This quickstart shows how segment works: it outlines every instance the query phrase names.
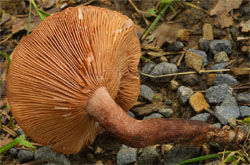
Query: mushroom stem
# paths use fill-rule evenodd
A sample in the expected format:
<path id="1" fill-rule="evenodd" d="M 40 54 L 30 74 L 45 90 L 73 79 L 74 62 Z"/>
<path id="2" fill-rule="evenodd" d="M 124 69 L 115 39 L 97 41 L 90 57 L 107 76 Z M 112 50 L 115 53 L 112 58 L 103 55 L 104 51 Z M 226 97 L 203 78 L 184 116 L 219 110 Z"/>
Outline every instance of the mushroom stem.
<path id="1" fill-rule="evenodd" d="M 220 129 L 212 125 L 203 122 L 197 121 L 187 120 L 167 119 L 161 118 L 155 119 L 141 120 L 137 120 L 131 117 L 118 105 L 114 101 L 105 87 L 100 87 L 95 91 L 93 95 L 90 99 L 88 103 L 87 110 L 90 115 L 96 119 L 99 123 L 106 131 L 110 132 L 123 143 L 129 146 L 134 147 L 143 147 L 155 144 L 164 143 L 174 142 L 179 143 L 184 143 L 203 144 L 201 143 L 212 141 L 220 143 L 236 143 L 240 142 L 245 139 L 245 134 L 241 132 L 237 132 L 229 129 Z"/>

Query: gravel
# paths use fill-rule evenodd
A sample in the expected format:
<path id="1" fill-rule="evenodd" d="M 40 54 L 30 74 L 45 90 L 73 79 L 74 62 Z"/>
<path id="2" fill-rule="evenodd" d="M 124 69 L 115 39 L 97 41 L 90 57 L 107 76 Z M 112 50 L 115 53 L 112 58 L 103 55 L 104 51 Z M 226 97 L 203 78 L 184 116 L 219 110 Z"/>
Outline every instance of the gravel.
<path id="1" fill-rule="evenodd" d="M 232 52 L 232 45 L 231 41 L 227 40 L 214 40 L 210 42 L 209 46 L 210 48 L 210 52 L 214 54 L 214 55 L 219 52 L 224 51 L 228 54 L 231 54 Z"/>
<path id="2" fill-rule="evenodd" d="M 199 46 L 202 50 L 207 51 L 209 50 L 209 41 L 204 38 L 201 38 L 199 41 Z"/>
<path id="3" fill-rule="evenodd" d="M 241 117 L 250 117 L 250 107 L 248 106 L 240 106 L 240 111 Z"/>
<path id="4" fill-rule="evenodd" d="M 153 113 L 147 116 L 143 117 L 143 120 L 155 118 L 163 118 L 164 116 L 162 114 L 158 113 Z"/>
<path id="5" fill-rule="evenodd" d="M 42 147 L 36 150 L 35 149 L 34 156 L 35 160 L 39 160 L 46 161 L 50 163 L 52 163 L 64 165 L 69 165 L 71 164 L 69 160 L 68 160 L 64 154 L 59 153 L 52 151 L 50 147 L 46 146 L 44 147 Z"/>
<path id="6" fill-rule="evenodd" d="M 237 94 L 236 99 L 237 101 L 241 103 L 250 104 L 250 93 L 239 93 L 241 94 Z"/>
<path id="7" fill-rule="evenodd" d="M 216 123 L 212 125 L 216 126 L 217 128 L 221 128 L 222 127 L 221 123 Z"/>
<path id="8" fill-rule="evenodd" d="M 145 85 L 140 85 L 140 89 L 139 100 L 142 101 L 146 100 L 149 101 L 153 101 L 154 95 L 154 94 L 153 90 L 149 87 Z"/>
<path id="9" fill-rule="evenodd" d="M 205 97 L 207 99 L 208 103 L 218 103 L 222 102 L 225 98 L 233 96 L 232 95 L 233 89 L 232 89 L 226 84 L 221 84 L 223 85 L 214 86 L 210 87 L 206 92 Z"/>
<path id="10" fill-rule="evenodd" d="M 170 108 L 162 108 L 164 109 L 160 109 L 159 112 L 161 114 L 165 117 L 169 117 L 173 114 L 173 110 Z"/>
<path id="11" fill-rule="evenodd" d="M 178 98 L 181 103 L 181 104 L 185 104 L 189 99 L 192 94 L 194 93 L 192 89 L 184 86 L 181 86 L 178 88 L 177 95 Z"/>
<path id="12" fill-rule="evenodd" d="M 24 150 L 19 150 L 18 153 L 18 155 L 17 155 L 20 162 L 23 163 L 29 162 L 33 160 L 34 157 L 33 152 Z"/>
<path id="13" fill-rule="evenodd" d="M 214 84 L 217 85 L 227 84 L 229 86 L 235 86 L 239 83 L 238 82 L 232 75 L 228 74 L 218 74 L 214 81 Z"/>
<path id="14" fill-rule="evenodd" d="M 16 158 L 18 153 L 18 150 L 14 148 L 10 148 L 8 151 L 11 155 L 12 157 Z"/>
<path id="15" fill-rule="evenodd" d="M 221 124 L 225 125 L 228 124 L 228 120 L 231 118 L 238 118 L 240 116 L 240 112 L 239 108 L 235 99 L 235 97 L 229 97 L 225 99 L 221 105 L 222 106 L 216 106 L 215 109 L 215 114 L 220 116 L 218 117 L 217 115 L 217 119 L 221 122 Z"/>
<path id="16" fill-rule="evenodd" d="M 117 156 L 117 164 L 120 165 L 132 163 L 136 162 L 137 156 L 137 149 L 135 148 L 129 147 L 125 145 L 122 145 L 122 146 L 118 152 L 116 156 Z"/>
<path id="17" fill-rule="evenodd" d="M 157 152 L 155 148 L 151 146 L 147 147 L 142 150 L 142 152 L 138 158 L 137 164 L 139 165 L 152 164 L 158 164 L 160 161 L 161 155 Z"/>
<path id="18" fill-rule="evenodd" d="M 155 76 L 169 74 L 178 72 L 177 71 L 177 66 L 175 64 L 164 62 L 161 63 L 156 65 L 150 74 Z M 161 78 L 151 78 L 151 81 L 156 82 L 168 82 L 173 78 L 169 77 L 163 77 Z"/>
<path id="19" fill-rule="evenodd" d="M 156 65 L 154 62 L 149 62 L 145 64 L 142 69 L 142 73 L 144 73 L 149 74 L 151 71 L 152 73 L 152 71 Z"/>
<path id="20" fill-rule="evenodd" d="M 218 63 L 220 64 L 215 64 L 212 68 L 212 70 L 216 70 L 225 69 L 226 68 L 226 64 L 228 63 Z"/>
<path id="21" fill-rule="evenodd" d="M 190 48 L 189 51 L 191 51 L 197 54 L 202 56 L 203 58 L 203 62 L 201 63 L 205 66 L 208 64 L 207 55 L 205 51 L 198 50 Z"/>
<path id="22" fill-rule="evenodd" d="M 211 115 L 208 113 L 200 113 L 202 114 L 198 114 L 192 117 L 190 120 L 197 120 L 205 122 L 207 122 L 209 118 Z"/>
<path id="23" fill-rule="evenodd" d="M 168 45 L 167 48 L 168 51 L 180 51 L 184 48 L 184 44 L 182 42 L 178 41 L 177 41 L 173 43 Z"/>
<path id="24" fill-rule="evenodd" d="M 214 60 L 217 64 L 218 63 L 228 62 L 229 60 L 227 53 L 224 51 L 220 52 L 217 52 L 214 57 Z"/>
<path id="25" fill-rule="evenodd" d="M 18 135 L 23 135 L 24 133 L 24 131 L 20 128 L 18 128 L 16 132 L 17 132 Z"/>

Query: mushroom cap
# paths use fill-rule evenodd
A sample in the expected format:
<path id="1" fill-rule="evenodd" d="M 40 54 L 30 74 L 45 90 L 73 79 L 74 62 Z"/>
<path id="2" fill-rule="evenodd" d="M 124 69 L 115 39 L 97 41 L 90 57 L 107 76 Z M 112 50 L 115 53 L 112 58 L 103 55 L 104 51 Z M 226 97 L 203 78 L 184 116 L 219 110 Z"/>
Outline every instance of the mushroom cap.
<path id="1" fill-rule="evenodd" d="M 112 98 L 126 111 L 130 109 L 136 101 L 139 93 L 139 79 L 137 75 L 137 68 L 141 53 L 139 40 L 137 36 L 135 26 L 129 18 L 117 12 L 102 8 L 90 6 L 69 8 L 61 12 L 51 15 L 44 21 L 27 37 L 21 41 L 15 50 L 8 74 L 7 81 L 7 95 L 11 110 L 16 120 L 25 133 L 35 141 L 43 145 L 50 145 L 53 150 L 67 154 L 77 153 L 84 147 L 91 144 L 95 139 L 98 123 L 86 112 L 86 107 L 90 98 L 97 88 L 104 86 L 107 88 Z"/>

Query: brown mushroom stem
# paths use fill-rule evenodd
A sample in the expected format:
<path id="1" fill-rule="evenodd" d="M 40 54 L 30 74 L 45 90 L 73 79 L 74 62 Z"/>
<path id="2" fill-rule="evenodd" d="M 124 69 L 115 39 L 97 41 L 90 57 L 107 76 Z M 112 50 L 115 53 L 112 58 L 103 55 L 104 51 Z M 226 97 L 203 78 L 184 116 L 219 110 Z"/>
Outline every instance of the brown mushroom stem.
<path id="1" fill-rule="evenodd" d="M 246 137 L 242 132 L 238 133 L 234 131 L 227 129 L 220 129 L 212 125 L 203 122 L 197 121 L 186 120 L 164 119 L 163 118 L 157 119 L 141 120 L 137 120 L 131 117 L 118 105 L 114 101 L 105 87 L 101 87 L 96 90 L 91 98 L 88 103 L 87 110 L 91 116 L 95 118 L 105 130 L 112 133 L 116 137 L 123 143 L 129 146 L 136 147 L 143 147 L 155 144 L 172 142 L 181 143 L 191 143 L 200 144 L 205 142 L 214 141 L 220 143 L 237 143 L 242 141 Z"/>

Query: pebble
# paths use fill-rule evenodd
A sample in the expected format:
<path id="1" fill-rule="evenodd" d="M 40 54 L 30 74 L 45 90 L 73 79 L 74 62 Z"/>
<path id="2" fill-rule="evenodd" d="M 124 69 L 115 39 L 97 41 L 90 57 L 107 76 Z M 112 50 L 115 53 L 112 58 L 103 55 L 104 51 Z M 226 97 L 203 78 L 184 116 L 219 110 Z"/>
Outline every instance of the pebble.
<path id="1" fill-rule="evenodd" d="M 177 89 L 180 85 L 177 81 L 173 80 L 171 80 L 170 83 L 170 89 L 173 91 Z"/>
<path id="2" fill-rule="evenodd" d="M 145 106 L 137 107 L 133 108 L 132 111 L 138 116 L 145 116 L 157 111 L 162 108 L 166 108 L 165 107 L 164 105 L 160 106 L 156 104 L 146 104 Z"/>
<path id="3" fill-rule="evenodd" d="M 240 93 L 236 95 L 236 100 L 241 103 L 250 104 L 250 93 Z"/>
<path id="4" fill-rule="evenodd" d="M 218 63 L 220 64 L 215 64 L 212 68 L 212 70 L 216 70 L 225 69 L 226 68 L 226 64 L 228 63 Z"/>
<path id="5" fill-rule="evenodd" d="M 69 165 L 71 164 L 69 160 L 68 160 L 64 154 L 59 153 L 52 151 L 50 147 L 48 146 L 44 146 L 46 147 L 42 147 L 36 150 L 35 149 L 34 156 L 35 160 L 42 160 L 49 161 L 49 163 L 52 163 L 64 165 Z"/>
<path id="6" fill-rule="evenodd" d="M 248 106 L 240 106 L 240 111 L 241 117 L 244 117 L 242 118 L 246 117 L 250 117 L 250 107 Z"/>
<path id="7" fill-rule="evenodd" d="M 179 163 L 183 161 L 191 158 L 198 157 L 200 152 L 200 147 L 186 146 L 175 146 L 166 154 L 165 159 L 165 164 L 170 165 L 174 165 Z"/>
<path id="8" fill-rule="evenodd" d="M 228 62 L 229 60 L 227 53 L 224 51 L 220 52 L 217 52 L 214 57 L 214 59 L 215 63 L 219 63 Z"/>
<path id="9" fill-rule="evenodd" d="M 16 158 L 18 153 L 18 150 L 14 148 L 11 148 L 8 150 L 12 157 Z"/>
<path id="10" fill-rule="evenodd" d="M 218 103 L 222 102 L 225 98 L 230 97 L 232 96 L 233 90 L 234 89 L 230 88 L 227 84 L 221 84 L 223 85 L 214 86 L 210 87 L 206 92 L 205 97 L 209 104 L 210 103 Z"/>
<path id="11" fill-rule="evenodd" d="M 192 107 L 196 112 L 200 112 L 205 109 L 209 108 L 209 107 L 208 103 L 207 103 L 205 98 L 203 94 L 199 92 L 196 92 L 196 93 L 192 95 L 189 99 L 189 102 Z"/>
<path id="12" fill-rule="evenodd" d="M 207 122 L 209 118 L 211 115 L 208 113 L 200 113 L 202 114 L 198 114 L 192 117 L 190 120 L 197 120 L 205 122 Z"/>
<path id="13" fill-rule="evenodd" d="M 125 145 L 122 145 L 122 146 L 118 152 L 116 156 L 117 156 L 117 163 L 118 165 L 122 165 L 136 162 L 137 154 L 137 149 L 135 148 L 129 147 Z"/>
<path id="14" fill-rule="evenodd" d="M 177 96 L 181 104 L 185 104 L 193 93 L 193 90 L 190 88 L 184 86 L 180 86 L 178 89 L 177 94 Z"/>
<path id="15" fill-rule="evenodd" d="M 203 57 L 200 55 L 196 53 L 191 51 L 187 51 L 185 55 L 185 62 L 187 66 L 187 67 L 195 69 L 196 71 L 200 71 L 202 69 Z"/>
<path id="16" fill-rule="evenodd" d="M 199 41 L 199 47 L 203 50 L 207 52 L 209 49 L 209 41 L 204 38 L 201 38 Z"/>
<path id="17" fill-rule="evenodd" d="M 16 132 L 17 132 L 18 135 L 23 135 L 24 133 L 24 131 L 20 128 L 18 128 Z"/>
<path id="18" fill-rule="evenodd" d="M 155 148 L 151 146 L 147 147 L 142 150 L 142 152 L 138 158 L 137 164 L 139 165 L 152 164 L 158 164 L 160 161 L 161 155 L 157 152 Z"/>
<path id="19" fill-rule="evenodd" d="M 102 154 L 104 151 L 101 147 L 97 146 L 97 148 L 95 150 L 95 154 Z"/>
<path id="20" fill-rule="evenodd" d="M 163 108 L 165 109 L 160 109 L 159 112 L 161 114 L 165 117 L 169 117 L 173 114 L 173 110 L 170 108 Z"/>
<path id="21" fill-rule="evenodd" d="M 202 56 L 203 58 L 203 62 L 201 63 L 205 66 L 208 64 L 207 55 L 205 51 L 198 50 L 190 48 L 189 51 L 191 51 L 197 54 Z"/>
<path id="22" fill-rule="evenodd" d="M 200 81 L 200 76 L 199 78 L 198 74 L 186 74 L 188 75 L 183 75 L 179 76 L 179 77 L 183 83 L 184 84 L 192 86 L 198 85 Z"/>
<path id="23" fill-rule="evenodd" d="M 167 48 L 168 51 L 179 51 L 183 50 L 184 46 L 184 44 L 182 42 L 178 41 L 177 41 L 173 43 L 168 45 Z"/>
<path id="24" fill-rule="evenodd" d="M 228 120 L 232 118 L 238 118 L 240 116 L 240 112 L 239 108 L 235 99 L 235 97 L 227 97 L 220 106 L 216 106 L 215 109 L 215 115 L 220 122 L 224 125 L 228 124 Z M 217 116 L 218 114 L 219 116 L 219 117 Z"/>
<path id="25" fill-rule="evenodd" d="M 216 123 L 212 125 L 216 126 L 217 128 L 221 128 L 222 127 L 221 123 Z"/>
<path id="26" fill-rule="evenodd" d="M 218 52 L 224 51 L 228 54 L 231 54 L 232 52 L 232 45 L 231 41 L 227 40 L 214 40 L 210 42 L 209 46 L 210 48 L 210 52 L 214 54 L 214 55 Z"/>
<path id="27" fill-rule="evenodd" d="M 164 75 L 174 73 L 178 72 L 177 71 L 177 66 L 175 64 L 164 62 L 161 63 L 156 65 L 150 74 L 156 76 L 160 75 Z M 173 78 L 171 77 L 162 77 L 160 78 L 151 78 L 151 81 L 156 82 L 168 82 Z"/>
<path id="28" fill-rule="evenodd" d="M 170 99 L 165 99 L 164 101 L 166 105 L 172 105 L 172 100 Z"/>
<path id="29" fill-rule="evenodd" d="M 153 113 L 147 116 L 143 117 L 143 121 L 144 120 L 155 118 L 163 118 L 164 116 L 162 114 L 158 113 Z"/>
<path id="30" fill-rule="evenodd" d="M 19 150 L 18 153 L 18 158 L 21 163 L 26 163 L 32 161 L 34 157 L 33 152 L 24 150 Z"/>
<path id="31" fill-rule="evenodd" d="M 152 89 L 149 87 L 145 85 L 140 85 L 140 89 L 139 100 L 142 101 L 146 100 L 149 101 L 153 101 L 154 97 L 154 93 Z"/>
<path id="32" fill-rule="evenodd" d="M 227 84 L 227 85 L 232 87 L 237 85 L 238 83 L 238 82 L 232 75 L 228 74 L 218 74 L 214 81 L 214 84 L 217 85 Z"/>
<path id="33" fill-rule="evenodd" d="M 156 65 L 154 62 L 149 62 L 145 64 L 142 69 L 142 73 L 150 74 Z M 141 75 L 142 78 L 147 79 L 148 79 L 148 77 L 143 75 Z"/>
<path id="34" fill-rule="evenodd" d="M 217 76 L 218 75 L 214 73 L 210 73 L 206 75 L 205 76 L 205 81 L 208 86 L 212 86 L 214 83 L 214 81 Z"/>

